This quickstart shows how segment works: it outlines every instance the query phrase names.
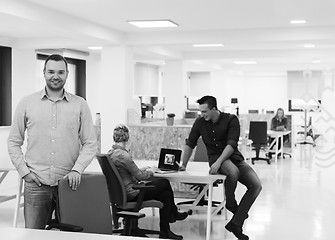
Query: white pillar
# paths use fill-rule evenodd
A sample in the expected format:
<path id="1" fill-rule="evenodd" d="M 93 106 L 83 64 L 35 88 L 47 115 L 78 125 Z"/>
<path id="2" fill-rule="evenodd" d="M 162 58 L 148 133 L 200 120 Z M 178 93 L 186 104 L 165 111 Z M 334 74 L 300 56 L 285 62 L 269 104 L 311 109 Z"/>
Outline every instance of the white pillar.
<path id="1" fill-rule="evenodd" d="M 164 68 L 165 70 L 163 76 L 162 92 L 165 99 L 165 114 L 172 112 L 176 114 L 176 119 L 180 119 L 184 117 L 184 112 L 186 109 L 186 97 L 185 99 L 186 91 L 186 75 L 183 71 L 183 66 L 182 61 L 178 60 L 171 61 L 167 61 Z"/>
<path id="2" fill-rule="evenodd" d="M 131 49 L 126 46 L 119 46 L 115 47 L 104 48 L 101 55 L 101 78 L 99 82 L 99 91 L 96 96 L 99 100 L 99 106 L 98 108 L 101 114 L 101 150 L 103 154 L 108 151 L 113 143 L 113 130 L 118 123 L 127 124 L 127 109 L 133 106 L 133 71 L 134 67 L 133 62 L 133 55 Z"/>

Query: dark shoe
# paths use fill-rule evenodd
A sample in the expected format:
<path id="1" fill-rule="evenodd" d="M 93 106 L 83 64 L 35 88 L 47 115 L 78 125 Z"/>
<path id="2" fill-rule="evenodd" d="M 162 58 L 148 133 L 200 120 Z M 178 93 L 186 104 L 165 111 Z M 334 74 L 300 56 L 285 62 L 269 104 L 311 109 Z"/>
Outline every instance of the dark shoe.
<path id="1" fill-rule="evenodd" d="M 171 216 L 171 218 L 169 222 L 172 223 L 176 222 L 177 221 L 181 221 L 187 218 L 188 217 L 188 213 L 186 212 L 182 212 L 182 213 L 178 211 L 177 211 L 174 216 Z"/>
<path id="2" fill-rule="evenodd" d="M 166 232 L 161 231 L 159 235 L 159 238 L 162 239 L 173 239 L 182 240 L 183 238 L 183 236 L 182 235 L 178 235 L 174 233 L 170 230 L 169 230 Z"/>
<path id="3" fill-rule="evenodd" d="M 226 206 L 226 209 L 233 213 L 234 215 L 236 213 L 238 209 L 238 205 L 236 205 L 232 207 Z M 247 214 L 245 218 L 246 219 L 250 216 Z"/>
<path id="4" fill-rule="evenodd" d="M 236 237 L 240 240 L 248 240 L 249 238 L 248 236 L 242 233 L 242 227 L 239 226 L 231 222 L 229 222 L 225 227 L 228 231 L 233 233 L 235 236 Z"/>

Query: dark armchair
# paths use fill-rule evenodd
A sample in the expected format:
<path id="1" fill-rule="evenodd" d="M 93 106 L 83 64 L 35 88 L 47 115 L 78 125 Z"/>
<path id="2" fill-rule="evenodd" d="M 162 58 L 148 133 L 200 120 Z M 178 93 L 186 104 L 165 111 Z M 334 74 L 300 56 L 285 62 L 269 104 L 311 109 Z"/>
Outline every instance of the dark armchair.
<path id="1" fill-rule="evenodd" d="M 47 230 L 54 229 L 58 229 L 62 231 L 83 232 L 87 233 L 110 234 L 113 232 L 112 216 L 106 181 L 102 174 L 82 174 L 81 183 L 75 192 L 69 186 L 68 179 L 61 179 L 58 184 L 58 189 L 59 219 L 50 221 L 46 228 Z M 131 212 L 122 212 L 121 214 L 128 219 L 139 218 L 144 217 L 144 214 Z M 124 232 L 125 235 L 126 233 L 127 228 Z"/>
<path id="2" fill-rule="evenodd" d="M 145 190 L 154 186 L 150 186 L 140 185 L 136 188 L 140 190 L 140 194 L 137 202 L 127 202 L 126 190 L 124 184 L 120 175 L 116 167 L 110 158 L 108 154 L 97 154 L 96 156 L 106 180 L 108 188 L 110 202 L 112 207 L 113 215 L 113 219 L 114 225 L 116 229 L 112 232 L 122 232 L 125 230 L 119 229 L 118 219 L 122 216 L 123 211 L 129 212 L 134 212 L 135 216 L 142 208 L 153 208 L 151 207 L 162 208 L 164 204 L 159 201 L 155 200 L 149 200 L 143 201 L 144 193 Z M 138 218 L 134 218 L 129 221 L 125 221 L 125 226 L 129 231 L 125 234 L 133 236 L 143 236 L 146 234 L 159 234 L 159 230 L 140 229 L 138 226 Z"/>

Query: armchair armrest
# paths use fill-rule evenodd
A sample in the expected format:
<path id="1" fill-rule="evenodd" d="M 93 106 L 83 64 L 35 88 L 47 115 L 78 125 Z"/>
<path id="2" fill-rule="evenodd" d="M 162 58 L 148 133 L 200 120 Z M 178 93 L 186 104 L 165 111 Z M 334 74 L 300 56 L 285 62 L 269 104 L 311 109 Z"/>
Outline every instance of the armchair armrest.
<path id="1" fill-rule="evenodd" d="M 141 208 L 144 198 L 144 195 L 146 190 L 155 188 L 155 186 L 146 185 L 142 184 L 138 184 L 138 185 L 133 186 L 133 189 L 137 190 L 141 190 L 140 191 L 135 208 L 134 207 L 134 211 L 138 212 Z"/>
<path id="2" fill-rule="evenodd" d="M 144 191 L 148 189 L 152 189 L 156 187 L 151 185 L 138 184 L 138 185 L 133 186 L 133 189 L 137 190 Z"/>
<path id="3" fill-rule="evenodd" d="M 61 231 L 80 232 L 84 231 L 83 230 L 83 227 L 75 225 L 64 223 L 59 222 L 55 221 L 51 221 L 48 223 L 48 227 L 47 225 L 46 230 L 57 229 L 58 229 Z"/>
<path id="4" fill-rule="evenodd" d="M 119 216 L 125 218 L 134 218 L 139 219 L 145 217 L 145 214 L 144 213 L 136 212 L 124 211 L 120 211 L 116 213 Z"/>

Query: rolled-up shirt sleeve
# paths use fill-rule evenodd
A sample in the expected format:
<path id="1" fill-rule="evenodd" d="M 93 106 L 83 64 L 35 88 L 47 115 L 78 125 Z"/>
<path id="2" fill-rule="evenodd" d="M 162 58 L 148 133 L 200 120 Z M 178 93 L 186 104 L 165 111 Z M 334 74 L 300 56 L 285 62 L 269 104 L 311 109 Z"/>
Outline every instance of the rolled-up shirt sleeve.
<path id="1" fill-rule="evenodd" d="M 240 134 L 240 125 L 238 120 L 236 116 L 234 115 L 230 115 L 230 119 L 231 118 L 229 122 L 227 138 L 227 145 L 229 145 L 233 147 L 233 148 L 237 148 Z"/>
<path id="2" fill-rule="evenodd" d="M 199 139 L 200 135 L 200 130 L 199 132 L 200 124 L 200 118 L 198 118 L 194 123 L 191 129 L 189 136 L 186 140 L 186 145 L 193 149 L 196 147 L 198 139 Z"/>

